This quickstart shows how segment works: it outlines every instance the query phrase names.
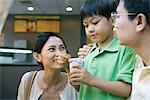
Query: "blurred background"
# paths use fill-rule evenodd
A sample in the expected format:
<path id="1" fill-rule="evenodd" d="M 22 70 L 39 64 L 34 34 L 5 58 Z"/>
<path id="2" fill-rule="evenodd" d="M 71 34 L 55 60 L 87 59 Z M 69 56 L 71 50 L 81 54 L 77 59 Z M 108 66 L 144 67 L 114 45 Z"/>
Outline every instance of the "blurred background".
<path id="1" fill-rule="evenodd" d="M 78 48 L 87 43 L 87 41 L 80 17 L 79 12 L 80 14 L 80 9 L 81 5 L 86 1 L 84 0 L 0 0 L 0 100 L 16 100 L 17 93 L 17 89 L 20 81 L 21 76 L 27 71 L 33 70 L 36 69 L 41 69 L 34 60 L 32 56 L 32 51 L 34 47 L 36 37 L 42 32 L 47 32 L 51 31 L 59 33 L 64 39 L 67 45 L 69 53 L 70 53 L 72 57 L 76 57 L 76 53 L 78 52 Z"/>

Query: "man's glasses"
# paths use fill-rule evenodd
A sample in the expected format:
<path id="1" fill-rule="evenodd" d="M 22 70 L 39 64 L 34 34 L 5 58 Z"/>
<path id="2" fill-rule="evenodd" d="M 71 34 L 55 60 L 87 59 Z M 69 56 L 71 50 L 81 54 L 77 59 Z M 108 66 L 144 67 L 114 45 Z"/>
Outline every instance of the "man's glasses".
<path id="1" fill-rule="evenodd" d="M 117 14 L 116 12 L 112 12 L 111 15 L 112 18 L 115 23 L 115 19 L 116 20 L 121 16 L 131 16 L 132 14 L 132 16 L 137 14 L 135 13 L 123 13 Z"/>

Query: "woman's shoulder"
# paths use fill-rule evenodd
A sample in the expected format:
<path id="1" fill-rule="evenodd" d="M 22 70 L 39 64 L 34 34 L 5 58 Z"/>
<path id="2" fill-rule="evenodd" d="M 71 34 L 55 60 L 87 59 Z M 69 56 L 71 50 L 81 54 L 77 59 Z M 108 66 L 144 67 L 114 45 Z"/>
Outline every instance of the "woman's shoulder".
<path id="1" fill-rule="evenodd" d="M 64 95 L 61 97 L 64 97 L 60 99 L 65 100 L 77 100 L 77 97 L 78 93 L 75 89 L 71 84 L 69 80 L 68 78 L 67 83 L 64 89 L 62 89 L 64 90 L 60 92 L 60 95 Z M 65 75 L 68 77 L 68 74 L 66 73 L 62 73 Z"/>
<path id="2" fill-rule="evenodd" d="M 37 73 L 39 71 L 35 70 L 33 71 L 29 71 L 24 73 L 21 79 L 23 81 L 27 80 L 30 76 Z"/>

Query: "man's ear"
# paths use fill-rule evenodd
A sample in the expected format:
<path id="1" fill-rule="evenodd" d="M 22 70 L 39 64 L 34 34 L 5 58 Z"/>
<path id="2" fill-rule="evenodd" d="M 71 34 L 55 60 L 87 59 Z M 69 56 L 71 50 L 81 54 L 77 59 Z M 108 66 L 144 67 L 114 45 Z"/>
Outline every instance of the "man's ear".
<path id="1" fill-rule="evenodd" d="M 37 62 L 41 62 L 41 55 L 36 52 L 33 52 L 33 56 L 34 58 Z"/>
<path id="2" fill-rule="evenodd" d="M 146 26 L 146 21 L 147 23 L 146 18 L 147 17 L 143 14 L 141 13 L 137 15 L 135 21 L 136 19 L 136 31 L 139 32 L 143 30 Z"/>

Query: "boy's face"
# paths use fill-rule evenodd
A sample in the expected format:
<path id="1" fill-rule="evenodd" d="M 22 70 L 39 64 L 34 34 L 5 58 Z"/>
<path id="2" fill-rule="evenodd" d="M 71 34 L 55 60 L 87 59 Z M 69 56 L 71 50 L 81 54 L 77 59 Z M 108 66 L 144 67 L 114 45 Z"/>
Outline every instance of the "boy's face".
<path id="1" fill-rule="evenodd" d="M 102 16 L 96 15 L 92 15 L 94 16 L 84 18 L 83 23 L 83 24 L 85 28 L 86 34 L 92 41 L 96 43 L 100 43 L 105 42 L 111 35 L 112 37 L 112 22 L 108 19 Z"/>
<path id="2" fill-rule="evenodd" d="M 115 21 L 115 25 L 114 25 L 117 30 L 116 29 L 116 33 L 119 39 L 120 44 L 124 44 L 130 46 L 131 46 L 136 43 L 136 34 L 135 36 L 136 30 L 136 25 L 134 19 L 131 21 L 128 17 L 129 13 L 128 12 L 125 8 L 124 5 L 124 1 L 122 0 L 120 0 L 120 2 L 118 6 L 116 11 L 117 11 L 118 16 L 116 20 Z"/>

